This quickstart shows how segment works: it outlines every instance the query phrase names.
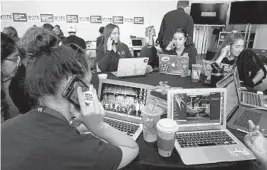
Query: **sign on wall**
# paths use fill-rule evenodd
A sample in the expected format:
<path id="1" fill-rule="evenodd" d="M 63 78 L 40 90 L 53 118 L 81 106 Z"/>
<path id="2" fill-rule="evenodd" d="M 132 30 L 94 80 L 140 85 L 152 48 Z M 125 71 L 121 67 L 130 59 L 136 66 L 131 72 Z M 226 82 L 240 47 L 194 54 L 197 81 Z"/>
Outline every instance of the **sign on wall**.
<path id="1" fill-rule="evenodd" d="M 128 17 L 124 17 L 124 23 L 133 23 L 133 18 Z"/>
<path id="2" fill-rule="evenodd" d="M 79 16 L 79 21 L 82 22 L 90 22 L 90 17 L 86 16 L 81 16 L 80 18 Z"/>
<path id="3" fill-rule="evenodd" d="M 78 23 L 79 22 L 78 19 L 78 15 L 66 15 L 66 19 L 67 23 Z"/>
<path id="4" fill-rule="evenodd" d="M 134 17 L 134 24 L 144 24 L 144 17 Z"/>
<path id="5" fill-rule="evenodd" d="M 100 16 L 90 16 L 90 22 L 93 23 L 102 23 L 102 17 Z"/>
<path id="6" fill-rule="evenodd" d="M 1 16 L 1 20 L 12 20 L 12 15 L 8 15 L 2 14 Z"/>
<path id="7" fill-rule="evenodd" d="M 123 21 L 123 16 L 113 16 L 113 24 L 123 24 L 124 20 Z"/>
<path id="8" fill-rule="evenodd" d="M 54 18 L 53 14 L 40 14 L 41 20 L 41 22 L 54 22 Z"/>
<path id="9" fill-rule="evenodd" d="M 38 15 L 28 15 L 30 14 L 27 15 L 28 21 L 40 21 L 40 16 Z"/>
<path id="10" fill-rule="evenodd" d="M 64 21 L 66 21 L 66 16 L 54 16 L 54 18 L 55 22 Z"/>
<path id="11" fill-rule="evenodd" d="M 13 13 L 13 21 L 16 22 L 27 22 L 27 14 L 25 13 Z"/>
<path id="12" fill-rule="evenodd" d="M 112 18 L 110 17 L 102 17 L 102 21 L 105 22 L 112 22 Z"/>

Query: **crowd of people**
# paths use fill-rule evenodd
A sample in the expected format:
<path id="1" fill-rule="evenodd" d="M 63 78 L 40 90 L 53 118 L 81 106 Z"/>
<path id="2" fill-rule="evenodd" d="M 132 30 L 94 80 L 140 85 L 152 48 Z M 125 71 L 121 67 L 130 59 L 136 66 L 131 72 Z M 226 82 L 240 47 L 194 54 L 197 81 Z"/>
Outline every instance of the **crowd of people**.
<path id="1" fill-rule="evenodd" d="M 40 167 L 47 169 L 119 169 L 129 164 L 138 154 L 139 148 L 136 142 L 129 136 L 103 122 L 104 110 L 102 105 L 97 98 L 96 90 L 93 90 L 94 99 L 92 104 L 86 105 L 84 101 L 84 93 L 79 87 L 77 93 L 80 106 L 80 110 L 74 107 L 75 106 L 61 95 L 73 76 L 77 76 L 90 86 L 91 72 L 86 54 L 86 44 L 84 40 L 76 35 L 76 29 L 73 24 L 68 27 L 69 36 L 65 37 L 59 25 L 44 24 L 42 27 L 32 26 L 20 39 L 15 27 L 5 27 L 1 35 L 1 96 L 2 166 L 2 170 L 33 169 Z M 148 73 L 159 66 L 156 46 L 160 44 L 162 53 L 189 57 L 189 69 L 196 63 L 197 51 L 192 39 L 193 32 L 192 19 L 183 9 L 189 4 L 178 3 L 176 11 L 167 13 L 163 19 L 156 43 L 153 42 L 156 34 L 153 26 L 146 30 L 147 41 L 140 53 L 140 57 L 149 57 Z M 257 90 L 267 91 L 266 67 L 256 54 L 249 50 L 244 50 L 244 37 L 238 33 L 231 33 L 220 47 L 213 60 L 217 63 L 224 63 L 237 67 L 241 79 L 248 86 Z M 97 38 L 97 46 L 96 67 L 102 72 L 109 72 L 117 70 L 119 59 L 133 57 L 127 45 L 120 41 L 120 27 L 111 23 L 99 29 L 100 37 Z M 267 141 L 259 130 L 259 127 L 250 121 L 249 124 L 251 132 L 245 136 L 245 142 L 262 164 L 267 168 Z M 170 24 L 177 14 L 183 22 L 178 24 L 174 27 L 175 22 Z M 74 117 L 82 124 L 78 127 L 74 127 L 70 123 Z M 84 135 L 84 130 L 92 133 Z"/>

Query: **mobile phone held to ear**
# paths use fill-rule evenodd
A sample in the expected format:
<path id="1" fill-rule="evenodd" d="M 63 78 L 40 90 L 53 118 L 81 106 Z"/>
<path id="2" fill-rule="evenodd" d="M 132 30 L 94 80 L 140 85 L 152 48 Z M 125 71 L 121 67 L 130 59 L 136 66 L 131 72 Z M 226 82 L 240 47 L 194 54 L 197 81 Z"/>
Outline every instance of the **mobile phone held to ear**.
<path id="1" fill-rule="evenodd" d="M 89 91 L 89 87 L 87 86 L 85 82 L 84 82 L 76 75 L 75 74 L 67 85 L 62 94 L 62 96 L 72 103 L 78 111 L 79 109 L 80 111 L 80 105 L 78 99 L 77 88 L 80 87 L 83 92 L 88 91 Z"/>

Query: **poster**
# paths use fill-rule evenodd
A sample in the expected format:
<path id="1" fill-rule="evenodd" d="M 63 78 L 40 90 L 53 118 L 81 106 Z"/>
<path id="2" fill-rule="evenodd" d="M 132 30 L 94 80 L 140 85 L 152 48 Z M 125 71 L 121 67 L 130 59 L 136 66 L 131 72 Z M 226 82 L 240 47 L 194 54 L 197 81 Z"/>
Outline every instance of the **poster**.
<path id="1" fill-rule="evenodd" d="M 105 22 L 110 22 L 108 23 L 112 22 L 112 18 L 110 17 L 102 17 L 102 21 Z"/>
<path id="2" fill-rule="evenodd" d="M 1 16 L 1 20 L 12 20 L 12 15 L 10 15 L 2 14 Z"/>
<path id="3" fill-rule="evenodd" d="M 144 17 L 134 17 L 134 24 L 144 24 Z"/>
<path id="4" fill-rule="evenodd" d="M 27 15 L 28 21 L 40 21 L 40 16 L 38 15 Z"/>
<path id="5" fill-rule="evenodd" d="M 66 15 L 66 19 L 67 23 L 78 23 L 79 22 L 78 19 L 78 15 Z"/>
<path id="6" fill-rule="evenodd" d="M 133 23 L 134 19 L 133 18 L 125 17 L 124 18 L 124 22 L 127 23 Z"/>
<path id="7" fill-rule="evenodd" d="M 13 21 L 16 22 L 27 22 L 27 14 L 25 13 L 13 13 Z"/>
<path id="8" fill-rule="evenodd" d="M 123 16 L 113 16 L 113 24 L 123 24 L 124 20 L 123 21 Z"/>
<path id="9" fill-rule="evenodd" d="M 54 22 L 54 18 L 53 14 L 40 14 L 41 20 L 41 22 Z"/>
<path id="10" fill-rule="evenodd" d="M 102 17 L 100 16 L 90 16 L 90 22 L 93 23 L 102 23 Z"/>
<path id="11" fill-rule="evenodd" d="M 66 16 L 54 16 L 54 20 L 55 22 L 66 21 Z"/>
<path id="12" fill-rule="evenodd" d="M 90 17 L 88 16 L 81 16 L 83 17 L 79 17 L 79 21 L 82 22 L 90 22 Z"/>

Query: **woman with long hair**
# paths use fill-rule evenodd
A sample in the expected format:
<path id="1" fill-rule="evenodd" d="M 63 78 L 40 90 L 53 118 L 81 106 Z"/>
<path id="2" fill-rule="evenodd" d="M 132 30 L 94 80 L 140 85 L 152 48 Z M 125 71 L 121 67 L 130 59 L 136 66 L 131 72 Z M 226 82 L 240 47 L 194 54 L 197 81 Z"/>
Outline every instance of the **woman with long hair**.
<path id="1" fill-rule="evenodd" d="M 174 33 L 173 38 L 168 45 L 165 50 L 166 53 L 173 55 L 177 55 L 181 56 L 188 55 L 189 59 L 189 66 L 190 70 L 192 68 L 192 64 L 196 64 L 197 51 L 191 37 L 188 36 L 188 34 L 184 28 L 177 28 L 176 32 Z"/>
<path id="2" fill-rule="evenodd" d="M 122 58 L 131 58 L 132 56 L 129 49 L 127 45 L 121 42 L 120 41 L 120 31 L 118 26 L 113 24 L 108 24 L 104 29 L 104 40 L 103 38 L 104 43 L 100 43 L 100 45 L 98 46 L 96 51 L 97 55 L 96 59 L 97 65 L 102 72 L 106 72 L 117 71 L 119 59 Z"/>

